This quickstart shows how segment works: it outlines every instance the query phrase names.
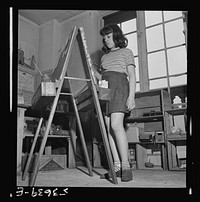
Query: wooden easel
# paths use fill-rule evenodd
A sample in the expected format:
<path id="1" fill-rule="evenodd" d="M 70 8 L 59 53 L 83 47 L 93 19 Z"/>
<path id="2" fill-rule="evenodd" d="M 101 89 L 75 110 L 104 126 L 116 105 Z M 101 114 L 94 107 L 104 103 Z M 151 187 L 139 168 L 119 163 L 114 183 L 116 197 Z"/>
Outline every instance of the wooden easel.
<path id="1" fill-rule="evenodd" d="M 113 160 L 111 154 L 107 133 L 102 113 L 98 97 L 97 91 L 90 61 L 89 55 L 87 52 L 87 48 L 86 41 L 84 38 L 84 32 L 82 28 L 77 29 L 75 26 L 71 35 L 68 40 L 64 49 L 63 50 L 62 57 L 64 54 L 64 63 L 63 67 L 58 67 L 62 69 L 59 79 L 60 78 L 57 82 L 57 89 L 55 99 L 54 97 L 53 102 L 47 123 L 45 132 L 40 146 L 39 153 L 33 168 L 33 173 L 30 182 L 29 186 L 34 186 L 38 171 L 40 163 L 41 158 L 46 144 L 50 128 L 55 112 L 59 97 L 61 95 L 71 96 L 75 112 L 79 130 L 81 142 L 83 149 L 85 159 L 90 176 L 93 176 L 91 163 L 90 162 L 83 131 L 79 114 L 77 104 L 78 106 L 77 98 L 80 94 L 77 95 L 73 94 L 72 86 L 71 85 L 70 80 L 77 81 L 86 81 L 89 89 L 91 90 L 93 100 L 97 115 L 100 128 L 107 158 L 112 179 L 114 184 L 118 183 L 114 169 Z M 79 46 L 82 60 L 84 64 L 84 71 L 86 71 L 86 78 L 80 78 L 68 77 L 68 65 L 73 47 L 75 40 L 77 38 Z M 23 180 L 25 180 L 30 164 L 34 149 L 40 129 L 42 121 L 42 118 L 41 118 L 36 132 L 32 146 L 23 175 Z M 69 82 L 70 89 L 70 93 L 61 92 L 65 79 Z"/>

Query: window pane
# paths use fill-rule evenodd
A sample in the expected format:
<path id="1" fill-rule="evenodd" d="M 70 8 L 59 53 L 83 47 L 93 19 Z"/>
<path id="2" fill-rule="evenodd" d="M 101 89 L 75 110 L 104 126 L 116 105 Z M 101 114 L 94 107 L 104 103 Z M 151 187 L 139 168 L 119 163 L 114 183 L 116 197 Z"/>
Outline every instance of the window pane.
<path id="1" fill-rule="evenodd" d="M 187 85 L 187 75 L 181 75 L 183 76 L 174 77 L 170 77 L 170 87 L 173 86 Z"/>
<path id="2" fill-rule="evenodd" d="M 139 70 L 138 57 L 133 58 L 135 59 L 135 64 L 136 66 L 135 71 L 136 77 L 136 81 L 139 81 Z"/>
<path id="3" fill-rule="evenodd" d="M 164 51 L 159 51 L 159 52 L 148 54 L 148 66 L 149 74 L 149 78 L 154 78 L 162 76 L 166 76 L 166 64 L 165 55 Z"/>
<path id="4" fill-rule="evenodd" d="M 126 35 L 126 37 L 128 40 L 128 44 L 127 48 L 130 48 L 133 52 L 134 56 L 138 55 L 138 51 L 137 38 L 137 33 L 133 33 L 133 34 Z"/>
<path id="5" fill-rule="evenodd" d="M 161 11 L 145 11 L 145 22 L 146 26 L 148 26 L 159 23 L 162 21 L 162 15 Z"/>
<path id="6" fill-rule="evenodd" d="M 182 17 L 182 11 L 164 11 L 164 19 L 165 21 L 173 19 L 178 17 Z"/>
<path id="7" fill-rule="evenodd" d="M 165 24 L 166 41 L 167 47 L 173 46 L 176 45 L 184 44 L 185 42 L 185 37 L 183 32 L 184 28 L 183 25 L 183 21 L 181 18 L 180 20 L 176 20 Z"/>
<path id="8" fill-rule="evenodd" d="M 122 29 L 124 34 L 128 33 L 129 32 L 136 31 L 137 30 L 136 25 L 136 18 L 129 20 L 122 23 Z"/>
<path id="9" fill-rule="evenodd" d="M 140 83 L 136 83 L 136 92 L 139 92 L 140 90 Z"/>
<path id="10" fill-rule="evenodd" d="M 169 75 L 177 74 L 187 72 L 187 64 L 186 47 L 184 46 L 179 47 L 170 49 L 167 50 L 168 63 L 169 69 Z"/>
<path id="11" fill-rule="evenodd" d="M 150 28 L 146 29 L 147 43 L 147 49 L 148 53 L 150 51 L 161 49 L 164 48 L 164 42 L 163 33 L 163 29 L 162 25 L 160 25 Z"/>
<path id="12" fill-rule="evenodd" d="M 158 79 L 150 81 L 150 89 L 157 89 L 166 88 L 168 86 L 167 83 L 167 79 L 165 78 L 163 79 Z"/>

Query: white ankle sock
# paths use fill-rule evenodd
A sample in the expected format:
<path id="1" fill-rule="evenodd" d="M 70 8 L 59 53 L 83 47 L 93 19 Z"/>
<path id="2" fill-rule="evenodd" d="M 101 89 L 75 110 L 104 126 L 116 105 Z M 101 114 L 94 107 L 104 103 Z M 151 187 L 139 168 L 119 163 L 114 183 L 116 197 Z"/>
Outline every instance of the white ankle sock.
<path id="1" fill-rule="evenodd" d="M 121 162 L 117 161 L 114 162 L 114 166 L 115 172 L 116 172 L 120 170 L 121 170 Z"/>
<path id="2" fill-rule="evenodd" d="M 130 169 L 130 166 L 129 161 L 122 161 L 122 169 Z"/>

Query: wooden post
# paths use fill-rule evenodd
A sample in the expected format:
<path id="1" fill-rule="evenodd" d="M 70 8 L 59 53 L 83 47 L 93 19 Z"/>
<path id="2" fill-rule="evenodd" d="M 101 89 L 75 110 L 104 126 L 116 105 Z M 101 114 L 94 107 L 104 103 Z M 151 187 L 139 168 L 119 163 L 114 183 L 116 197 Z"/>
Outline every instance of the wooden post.
<path id="1" fill-rule="evenodd" d="M 137 27 L 138 45 L 138 52 L 139 66 L 139 70 L 140 88 L 140 92 L 144 92 L 149 91 L 149 82 L 148 67 L 147 50 L 146 34 L 145 25 L 145 15 L 144 11 L 137 11 Z"/>
<path id="2" fill-rule="evenodd" d="M 21 163 L 22 153 L 22 149 L 24 134 L 24 114 L 26 110 L 26 108 L 24 108 L 18 107 L 17 110 L 17 173 L 20 173 L 21 171 Z"/>

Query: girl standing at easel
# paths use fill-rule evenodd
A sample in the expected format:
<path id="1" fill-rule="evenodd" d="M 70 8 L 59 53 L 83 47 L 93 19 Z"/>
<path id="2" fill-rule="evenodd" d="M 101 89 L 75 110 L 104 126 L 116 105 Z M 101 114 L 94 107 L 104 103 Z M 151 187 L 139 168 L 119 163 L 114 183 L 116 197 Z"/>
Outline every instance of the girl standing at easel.
<path id="1" fill-rule="evenodd" d="M 104 80 L 108 81 L 108 86 L 111 90 L 111 98 L 109 102 L 107 107 L 105 119 L 107 127 L 109 134 L 109 141 L 114 161 L 115 170 L 117 177 L 121 177 L 121 181 L 125 182 L 132 180 L 132 174 L 129 163 L 128 158 L 128 143 L 125 130 L 123 125 L 124 115 L 129 111 L 135 108 L 135 91 L 136 85 L 135 68 L 134 55 L 130 49 L 126 48 L 128 44 L 128 40 L 124 36 L 119 26 L 115 24 L 112 24 L 107 26 L 100 30 L 100 34 L 103 38 L 103 50 L 105 54 L 101 57 L 101 65 L 103 69 L 102 75 L 95 71 L 95 76 L 100 80 Z M 110 172 L 109 172 L 101 176 L 101 178 L 110 178 L 111 176 Z"/>

